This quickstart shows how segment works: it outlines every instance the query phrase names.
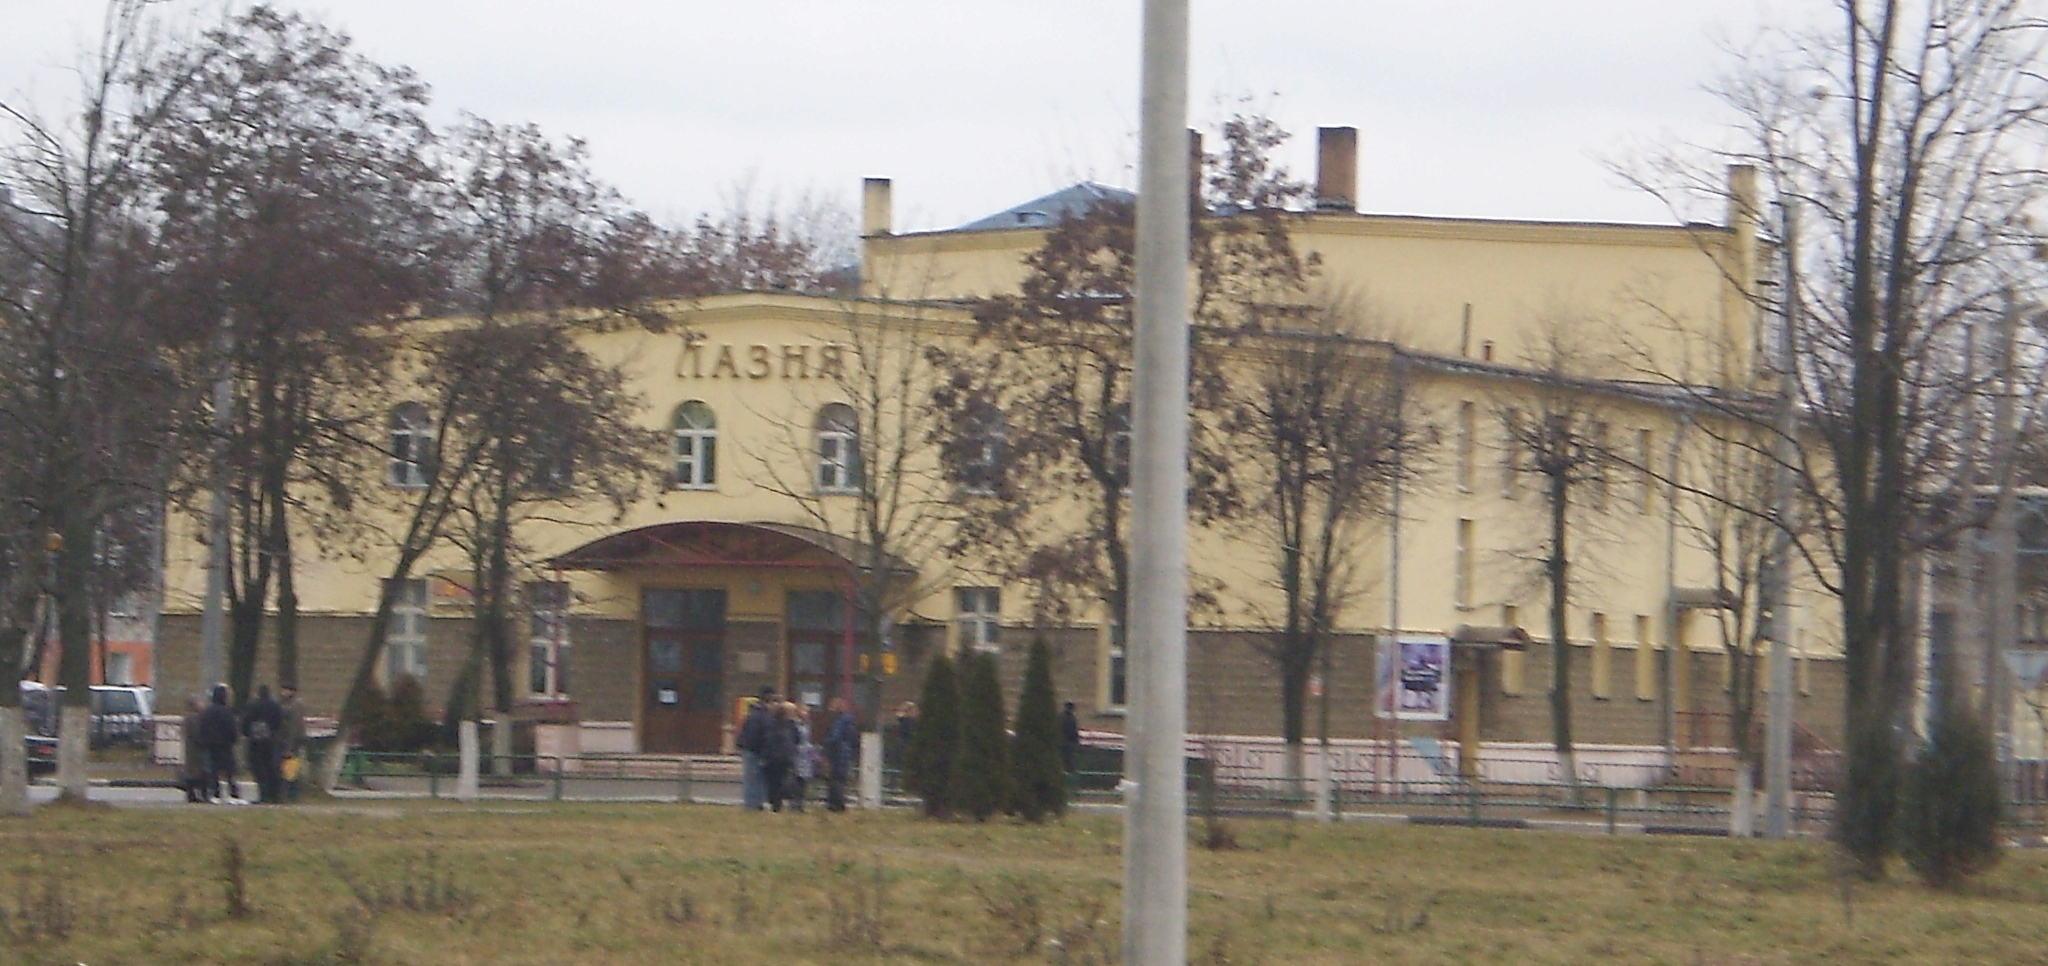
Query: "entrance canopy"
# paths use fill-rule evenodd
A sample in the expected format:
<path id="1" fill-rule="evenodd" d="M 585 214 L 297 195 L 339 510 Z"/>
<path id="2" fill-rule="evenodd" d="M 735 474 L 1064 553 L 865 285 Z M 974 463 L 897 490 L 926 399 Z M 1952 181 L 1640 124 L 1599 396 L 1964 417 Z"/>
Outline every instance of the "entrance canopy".
<path id="1" fill-rule="evenodd" d="M 555 569 L 601 571 L 649 568 L 709 567 L 784 567 L 871 571 L 876 556 L 889 573 L 914 577 L 917 569 L 893 555 L 876 555 L 850 538 L 799 525 L 770 522 L 687 521 L 657 524 L 605 536 L 554 558 L 550 563 Z"/>

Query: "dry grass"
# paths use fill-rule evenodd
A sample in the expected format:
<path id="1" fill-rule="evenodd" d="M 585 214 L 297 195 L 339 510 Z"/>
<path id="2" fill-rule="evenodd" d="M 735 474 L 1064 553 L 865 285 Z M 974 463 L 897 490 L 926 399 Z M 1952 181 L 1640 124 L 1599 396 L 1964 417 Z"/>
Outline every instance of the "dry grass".
<path id="1" fill-rule="evenodd" d="M 731 808 L 651 805 L 460 808 L 397 804 L 289 809 L 44 810 L 32 819 L 0 821 L 0 962 L 36 964 L 666 964 L 1027 963 L 1104 964 L 1115 961 L 1119 823 L 1085 816 L 1047 827 L 929 823 L 906 815 L 748 815 Z M 1844 891 L 1825 847 L 1381 826 L 1316 827 L 1275 821 L 1238 823 L 1239 850 L 1192 852 L 1190 959 L 1197 964 L 1478 963 L 1667 964 L 2048 963 L 2048 855 L 2016 852 L 1987 880 L 1959 895 L 1934 894 L 1902 881 Z M 228 843 L 237 843 L 247 916 L 232 917 Z"/>

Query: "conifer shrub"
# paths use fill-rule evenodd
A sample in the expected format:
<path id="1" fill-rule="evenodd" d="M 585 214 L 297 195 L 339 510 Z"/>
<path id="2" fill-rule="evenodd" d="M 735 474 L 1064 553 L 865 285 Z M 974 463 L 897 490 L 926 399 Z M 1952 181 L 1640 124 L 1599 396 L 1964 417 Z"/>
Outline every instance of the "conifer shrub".
<path id="1" fill-rule="evenodd" d="M 440 735 L 440 727 L 426 712 L 423 688 L 418 680 L 410 676 L 401 676 L 394 682 L 388 695 L 373 682 L 357 699 L 356 742 L 364 751 L 386 753 L 412 752 L 425 749 L 435 744 Z"/>
<path id="2" fill-rule="evenodd" d="M 994 654 L 976 653 L 962 657 L 958 750 L 947 795 L 950 807 L 979 821 L 1011 808 L 1011 787 L 1010 739 L 1006 733 L 1004 705 Z"/>
<path id="3" fill-rule="evenodd" d="M 923 686 L 916 729 L 903 757 L 905 787 L 921 798 L 925 814 L 942 818 L 950 812 L 948 797 L 959 741 L 959 692 L 953 662 L 943 652 L 933 655 Z"/>
<path id="4" fill-rule="evenodd" d="M 1907 766 L 1900 815 L 1900 846 L 1909 865 L 1925 884 L 1935 888 L 1951 888 L 1990 868 L 1999 859 L 1998 827 L 2002 809 L 2000 781 L 1992 734 L 1981 716 L 1961 701 L 1942 701 L 1928 742 Z"/>
<path id="5" fill-rule="evenodd" d="M 1064 813 L 1067 797 L 1067 777 L 1060 755 L 1059 718 L 1053 684 L 1049 649 L 1042 637 L 1034 640 L 1030 648 L 1026 674 L 1020 692 L 1011 750 L 1013 810 L 1031 823 Z"/>

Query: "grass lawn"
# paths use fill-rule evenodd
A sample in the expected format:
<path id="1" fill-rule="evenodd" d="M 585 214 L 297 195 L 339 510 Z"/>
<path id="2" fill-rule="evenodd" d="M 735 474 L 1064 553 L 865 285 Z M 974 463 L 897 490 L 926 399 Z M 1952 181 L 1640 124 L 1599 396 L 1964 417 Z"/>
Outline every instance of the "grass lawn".
<path id="1" fill-rule="evenodd" d="M 1087 815 L 1044 827 L 930 823 L 905 814 L 755 815 L 724 807 L 650 805 L 461 807 L 379 802 L 268 808 L 111 809 L 45 808 L 28 820 L 0 820 L 0 962 L 34 964 L 509 964 L 1108 963 L 1118 943 L 1119 821 Z M 1457 963 L 1654 964 L 2048 963 L 2048 852 L 2017 852 L 1964 894 L 1933 894 L 1903 879 L 1844 891 L 1826 846 L 1412 827 L 1235 821 L 1236 851 L 1191 850 L 1191 961 L 1218 964 Z M 239 852 L 245 913 L 229 914 L 232 853 Z"/>

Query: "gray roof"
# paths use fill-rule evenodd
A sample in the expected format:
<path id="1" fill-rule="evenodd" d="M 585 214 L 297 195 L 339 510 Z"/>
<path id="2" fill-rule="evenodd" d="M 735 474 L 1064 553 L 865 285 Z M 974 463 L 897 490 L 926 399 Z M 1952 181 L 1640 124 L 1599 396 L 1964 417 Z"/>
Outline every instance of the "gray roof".
<path id="1" fill-rule="evenodd" d="M 1136 193 L 1091 182 L 1080 182 L 1039 198 L 1023 203 L 1001 212 L 962 225 L 955 231 L 984 231 L 1023 228 L 1046 227 L 1070 217 L 1079 216 L 1100 200 L 1135 203 Z"/>

